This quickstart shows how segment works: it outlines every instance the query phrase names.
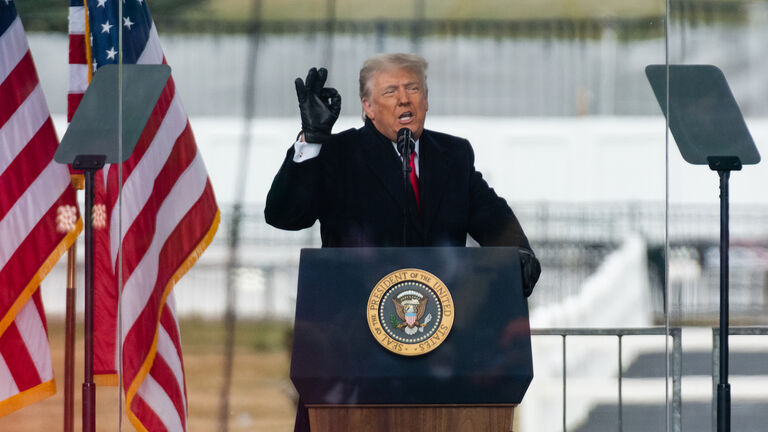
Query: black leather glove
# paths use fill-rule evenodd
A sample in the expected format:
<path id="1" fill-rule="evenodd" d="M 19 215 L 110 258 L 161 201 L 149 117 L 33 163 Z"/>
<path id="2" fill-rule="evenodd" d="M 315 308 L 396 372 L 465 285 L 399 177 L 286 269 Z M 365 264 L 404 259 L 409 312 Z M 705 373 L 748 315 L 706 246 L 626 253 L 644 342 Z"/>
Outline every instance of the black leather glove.
<path id="1" fill-rule="evenodd" d="M 335 88 L 324 87 L 328 73 L 325 68 L 317 69 L 313 67 L 309 71 L 305 82 L 296 77 L 295 84 L 301 116 L 302 130 L 305 142 L 323 144 L 330 140 L 332 127 L 340 114 L 341 106 L 341 97 Z"/>
<path id="2" fill-rule="evenodd" d="M 532 252 L 526 249 L 519 249 L 519 253 L 521 265 L 521 269 L 523 288 L 523 293 L 525 297 L 529 297 L 531 294 L 539 278 L 541 271 L 541 267 L 538 260 Z"/>

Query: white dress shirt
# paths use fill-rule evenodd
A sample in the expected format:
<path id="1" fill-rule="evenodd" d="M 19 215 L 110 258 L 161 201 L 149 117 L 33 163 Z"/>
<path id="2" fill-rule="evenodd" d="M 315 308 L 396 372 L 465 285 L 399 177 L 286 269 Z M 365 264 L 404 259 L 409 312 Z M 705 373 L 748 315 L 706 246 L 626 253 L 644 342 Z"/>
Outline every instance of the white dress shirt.
<path id="1" fill-rule="evenodd" d="M 310 143 L 298 140 L 294 144 L 294 149 L 295 151 L 293 159 L 294 162 L 299 163 L 315 158 L 320 152 L 322 144 L 314 143 Z M 414 164 L 417 177 L 419 176 L 419 140 L 415 140 L 415 151 Z M 399 157 L 399 153 L 397 150 L 397 144 L 392 141 L 393 149 L 395 150 L 395 154 Z"/>

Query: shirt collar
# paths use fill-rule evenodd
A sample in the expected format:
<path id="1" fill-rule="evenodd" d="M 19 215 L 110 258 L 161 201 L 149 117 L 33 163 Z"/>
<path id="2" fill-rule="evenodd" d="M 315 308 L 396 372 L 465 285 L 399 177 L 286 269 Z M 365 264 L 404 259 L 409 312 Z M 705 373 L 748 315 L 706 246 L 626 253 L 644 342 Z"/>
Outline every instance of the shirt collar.
<path id="1" fill-rule="evenodd" d="M 365 125 L 369 127 L 380 137 L 384 140 L 390 142 L 393 146 L 396 154 L 399 158 L 399 151 L 397 150 L 397 146 L 396 142 L 392 142 L 387 138 L 380 132 L 375 127 L 370 119 L 366 118 L 365 121 Z M 419 151 L 419 139 L 414 141 L 414 151 L 418 157 Z"/>

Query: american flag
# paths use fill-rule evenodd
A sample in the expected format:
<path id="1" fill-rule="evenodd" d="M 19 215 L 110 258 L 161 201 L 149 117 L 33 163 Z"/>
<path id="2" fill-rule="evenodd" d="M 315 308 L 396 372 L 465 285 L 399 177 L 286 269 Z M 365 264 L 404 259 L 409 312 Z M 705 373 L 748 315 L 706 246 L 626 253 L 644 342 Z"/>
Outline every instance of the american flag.
<path id="1" fill-rule="evenodd" d="M 22 24 L 12 0 L 0 0 L 0 191 L 0 321 L 0 417 L 55 393 L 56 389 L 50 356 L 45 315 L 40 297 L 39 284 L 52 267 L 75 240 L 82 227 L 76 205 L 76 199 L 67 168 L 53 161 L 58 140 L 38 78 Z"/>
<path id="2" fill-rule="evenodd" d="M 122 164 L 122 186 L 117 165 L 109 166 L 97 184 L 94 213 L 96 274 L 95 289 L 96 308 L 95 371 L 112 378 L 117 371 L 116 339 L 119 335 L 122 341 L 122 375 L 128 417 L 138 430 L 161 430 L 182 431 L 187 429 L 187 400 L 179 333 L 172 291 L 174 284 L 188 271 L 211 241 L 218 226 L 220 216 L 206 168 L 198 151 L 186 114 L 171 78 L 159 99 L 130 159 Z M 86 4 L 89 35 L 83 38 L 84 44 L 92 41 L 90 62 L 93 69 L 119 61 L 118 28 L 123 28 L 122 58 L 125 64 L 155 64 L 166 63 L 157 33 L 145 0 L 127 0 L 123 2 L 123 16 L 118 16 L 118 0 L 88 0 Z M 118 291 L 120 295 L 121 327 L 115 319 Z M 123 289 L 118 288 L 118 264 L 122 267 Z M 76 99 L 76 89 L 71 89 L 69 99 Z M 89 69 L 71 65 L 71 71 Z M 122 208 L 118 203 L 118 192 L 122 192 Z M 117 255 L 122 241 L 122 258 Z M 99 186 L 104 192 L 99 196 Z"/>

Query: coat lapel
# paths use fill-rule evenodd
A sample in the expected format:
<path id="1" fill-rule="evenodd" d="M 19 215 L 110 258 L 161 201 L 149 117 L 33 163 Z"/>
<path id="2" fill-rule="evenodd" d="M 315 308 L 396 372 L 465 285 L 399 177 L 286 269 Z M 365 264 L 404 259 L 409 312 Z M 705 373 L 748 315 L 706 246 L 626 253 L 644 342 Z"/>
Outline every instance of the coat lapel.
<path id="1" fill-rule="evenodd" d="M 376 131 L 373 126 L 368 124 L 360 130 L 363 136 L 362 143 L 365 155 L 365 160 L 371 170 L 398 205 L 401 211 L 408 204 L 410 222 L 415 226 L 418 233 L 423 237 L 423 224 L 418 212 L 413 194 L 411 192 L 406 201 L 403 182 L 401 162 L 390 141 Z"/>
<path id="2" fill-rule="evenodd" d="M 400 169 L 400 163 L 394 150 L 384 137 L 380 135 L 369 126 L 361 128 L 363 139 L 361 144 L 365 155 L 364 159 L 371 170 L 388 192 L 401 208 L 405 205 L 404 193 L 402 185 L 402 179 Z"/>
<path id="3" fill-rule="evenodd" d="M 439 212 L 442 199 L 448 186 L 445 184 L 445 180 L 449 178 L 449 167 L 446 158 L 445 149 L 434 138 L 429 132 L 425 130 L 420 140 L 420 153 L 419 157 L 420 173 L 419 179 L 424 228 L 424 233 L 429 234 L 431 226 Z"/>

